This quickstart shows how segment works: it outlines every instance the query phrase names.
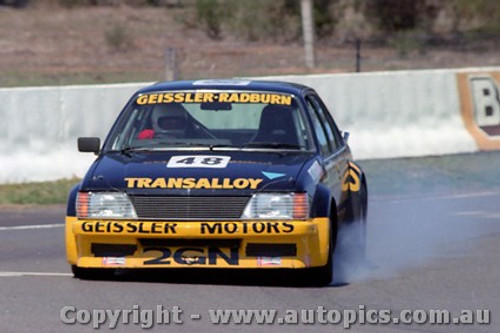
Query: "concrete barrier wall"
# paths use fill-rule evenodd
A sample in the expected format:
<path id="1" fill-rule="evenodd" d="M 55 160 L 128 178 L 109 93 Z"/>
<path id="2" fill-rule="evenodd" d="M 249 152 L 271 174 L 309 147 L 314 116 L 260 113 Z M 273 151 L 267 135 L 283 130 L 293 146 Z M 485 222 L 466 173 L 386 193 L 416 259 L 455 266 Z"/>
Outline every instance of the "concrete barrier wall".
<path id="1" fill-rule="evenodd" d="M 473 152 L 480 150 L 500 150 L 500 67 L 436 70 L 404 71 L 352 74 L 265 77 L 269 79 L 302 83 L 313 87 L 322 97 L 337 121 L 340 128 L 351 132 L 350 144 L 355 158 L 361 159 L 407 157 Z"/>
<path id="2" fill-rule="evenodd" d="M 76 176 L 82 177 L 95 157 L 91 154 L 82 154 L 77 151 L 76 141 L 79 136 L 98 136 L 104 138 L 118 114 L 132 94 L 147 83 L 133 84 L 81 86 L 51 87 L 8 88 L 0 89 L 0 162 L 0 183 L 9 183 L 58 179 Z"/>
<path id="3" fill-rule="evenodd" d="M 351 132 L 350 143 L 355 158 L 362 159 L 404 157 L 458 153 L 478 151 L 479 145 L 476 132 L 483 133 L 483 128 L 475 125 L 475 119 L 486 125 L 496 122 L 497 108 L 494 95 L 498 101 L 498 80 L 500 68 L 486 68 L 482 69 L 402 71 L 373 73 L 267 77 L 255 78 L 296 82 L 311 86 L 318 91 L 331 111 L 341 129 Z M 98 136 L 104 138 L 117 115 L 133 92 L 149 83 L 135 84 L 0 89 L 0 137 L 3 144 L 0 148 L 0 183 L 46 180 L 83 175 L 94 158 L 92 155 L 77 153 L 76 138 L 80 136 Z M 491 94 L 483 88 L 489 86 L 483 81 L 474 86 L 472 78 L 491 78 Z M 498 124 L 500 136 L 500 106 L 498 106 Z M 486 141 L 499 140 L 495 137 L 487 136 Z"/>
<path id="4" fill-rule="evenodd" d="M 303 83 L 312 87 L 322 96 L 341 129 L 351 132 L 350 141 L 354 157 L 360 159 L 385 158 L 449 154 L 477 151 L 477 145 L 464 126 L 460 111 L 460 104 L 455 70 L 434 70 L 430 71 L 407 71 L 352 74 L 302 76 L 268 77 L 272 79 Z"/>

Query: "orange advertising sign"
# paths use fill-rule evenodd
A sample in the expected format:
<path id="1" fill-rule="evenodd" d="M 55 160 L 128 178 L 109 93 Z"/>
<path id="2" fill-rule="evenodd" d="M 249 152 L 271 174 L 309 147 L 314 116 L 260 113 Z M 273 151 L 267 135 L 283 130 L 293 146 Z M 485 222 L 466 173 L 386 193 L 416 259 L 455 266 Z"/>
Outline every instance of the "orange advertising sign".
<path id="1" fill-rule="evenodd" d="M 482 150 L 500 150 L 500 71 L 486 71 L 483 72 L 457 73 L 457 78 L 461 107 L 461 113 L 466 127 L 477 143 L 478 147 Z"/>

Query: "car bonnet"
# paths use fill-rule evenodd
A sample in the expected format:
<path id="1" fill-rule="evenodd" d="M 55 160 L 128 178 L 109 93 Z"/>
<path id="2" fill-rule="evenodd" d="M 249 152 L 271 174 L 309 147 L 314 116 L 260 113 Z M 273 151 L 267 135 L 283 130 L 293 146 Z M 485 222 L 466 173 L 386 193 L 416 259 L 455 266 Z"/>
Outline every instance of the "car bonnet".
<path id="1" fill-rule="evenodd" d="M 156 152 L 107 153 L 99 157 L 83 181 L 81 190 L 88 191 L 97 191 L 116 190 L 134 194 L 177 195 L 189 195 L 193 194 L 206 195 L 246 194 L 261 191 L 292 191 L 295 187 L 295 181 L 305 163 L 312 158 L 315 154 L 304 152 L 208 151 L 162 151 Z"/>

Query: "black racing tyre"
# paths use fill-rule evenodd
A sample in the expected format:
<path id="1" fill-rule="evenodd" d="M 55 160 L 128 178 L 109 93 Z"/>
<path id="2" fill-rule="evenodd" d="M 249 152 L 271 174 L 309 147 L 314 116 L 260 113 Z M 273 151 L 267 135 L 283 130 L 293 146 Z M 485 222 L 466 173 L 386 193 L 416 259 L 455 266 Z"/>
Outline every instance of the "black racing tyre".
<path id="1" fill-rule="evenodd" d="M 336 243 L 336 235 L 337 235 L 335 223 L 330 222 L 330 234 L 329 241 L 330 243 L 327 264 L 323 266 L 306 269 L 306 275 L 305 282 L 310 285 L 319 286 L 326 286 L 332 283 L 334 271 L 333 270 L 333 261 Z"/>
<path id="2" fill-rule="evenodd" d="M 349 256 L 359 262 L 365 260 L 366 256 L 367 223 L 367 189 L 365 183 L 363 182 L 359 191 L 357 192 L 351 192 L 349 202 L 349 210 L 347 213 L 346 223 L 342 226 L 340 232 L 342 236 L 342 250 L 349 252 Z"/>
<path id="3" fill-rule="evenodd" d="M 84 280 L 104 280 L 112 278 L 114 275 L 115 269 L 99 268 L 85 268 L 79 267 L 75 265 L 72 265 L 71 268 L 73 274 L 75 278 L 78 278 Z"/>
<path id="4" fill-rule="evenodd" d="M 309 276 L 308 283 L 317 286 L 326 286 L 330 284 L 333 280 L 333 255 L 331 250 L 328 257 L 327 264 L 324 266 L 311 268 L 309 273 L 308 271 Z"/>

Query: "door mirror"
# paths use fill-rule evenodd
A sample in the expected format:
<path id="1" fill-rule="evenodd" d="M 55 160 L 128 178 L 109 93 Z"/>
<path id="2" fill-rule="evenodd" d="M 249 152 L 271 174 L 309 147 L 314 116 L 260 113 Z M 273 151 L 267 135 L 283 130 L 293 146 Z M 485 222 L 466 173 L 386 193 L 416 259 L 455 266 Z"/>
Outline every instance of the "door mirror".
<path id="1" fill-rule="evenodd" d="M 345 131 L 343 133 L 343 139 L 346 144 L 347 144 L 350 134 L 349 132 Z"/>
<path id="2" fill-rule="evenodd" d="M 78 146 L 78 150 L 81 152 L 92 152 L 96 154 L 98 154 L 100 150 L 100 138 L 96 137 L 81 137 L 77 139 Z"/>

